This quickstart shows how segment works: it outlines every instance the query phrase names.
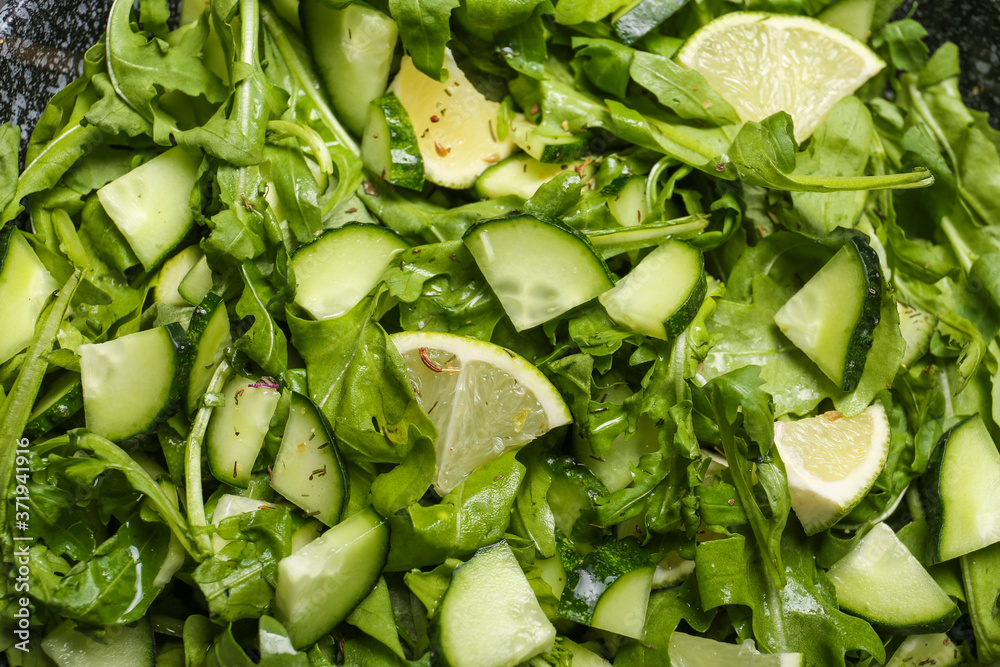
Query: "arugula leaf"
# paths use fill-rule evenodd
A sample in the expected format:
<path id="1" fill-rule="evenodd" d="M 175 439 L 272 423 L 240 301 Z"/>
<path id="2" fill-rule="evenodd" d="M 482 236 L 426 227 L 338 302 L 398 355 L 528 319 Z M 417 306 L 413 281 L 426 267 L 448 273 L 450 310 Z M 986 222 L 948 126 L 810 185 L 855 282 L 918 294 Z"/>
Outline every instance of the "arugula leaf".
<path id="1" fill-rule="evenodd" d="M 55 561 L 42 555 L 46 548 L 38 544 L 31 548 L 32 595 L 60 614 L 86 624 L 97 625 L 117 625 L 131 623 L 143 618 L 150 605 L 160 592 L 154 581 L 166 555 L 170 536 L 170 530 L 162 524 L 144 522 L 134 515 L 122 525 L 114 536 L 99 546 L 91 558 L 61 570 L 54 566 Z"/>
<path id="2" fill-rule="evenodd" d="M 830 176 L 800 173 L 796 168 L 795 144 L 791 118 L 786 112 L 779 112 L 760 122 L 749 121 L 744 124 L 729 151 L 730 161 L 740 179 L 748 184 L 783 190 L 824 193 L 851 190 L 881 189 L 886 188 L 904 189 L 925 187 L 933 184 L 933 177 L 928 169 L 920 167 L 908 173 L 877 176 Z"/>
<path id="3" fill-rule="evenodd" d="M 782 552 L 785 556 L 784 572 L 787 582 L 783 587 L 776 586 L 752 545 L 742 535 L 701 543 L 696 550 L 697 583 L 703 608 L 709 611 L 725 605 L 737 628 L 740 639 L 753 636 L 762 649 L 770 653 L 802 652 L 808 664 L 845 665 L 845 652 L 861 649 L 881 663 L 885 661 L 885 650 L 879 637 L 868 623 L 839 611 L 834 586 L 816 565 L 812 546 L 795 522 L 791 522 L 782 540 Z M 750 617 L 746 623 L 739 620 L 746 611 Z"/>
<path id="4" fill-rule="evenodd" d="M 408 305 L 400 307 L 400 324 L 404 330 L 442 331 L 489 340 L 496 325 L 505 314 L 502 306 L 487 286 L 485 279 L 462 241 L 457 240 L 421 246 L 403 254 L 387 268 L 383 276 L 391 296 Z"/>
<path id="5" fill-rule="evenodd" d="M 290 508 L 271 508 L 249 512 L 225 519 L 219 526 L 220 535 L 231 541 L 215 554 L 198 565 L 191 575 L 201 591 L 208 606 L 210 618 L 216 622 L 231 622 L 244 618 L 256 618 L 270 611 L 278 575 L 278 561 L 291 554 L 291 540 L 295 527 Z"/>
<path id="6" fill-rule="evenodd" d="M 615 656 L 615 664 L 619 667 L 655 667 L 659 665 L 667 664 L 671 636 L 683 619 L 696 632 L 707 632 L 716 614 L 714 609 L 707 611 L 702 610 L 698 590 L 696 574 L 686 580 L 680 587 L 653 592 L 649 600 L 646 613 L 645 634 L 641 642 L 632 640 L 626 642 Z"/>
<path id="7" fill-rule="evenodd" d="M 113 86 L 126 103 L 149 120 L 153 120 L 156 97 L 164 91 L 179 91 L 191 97 L 204 96 L 209 102 L 218 103 L 226 97 L 221 82 L 205 66 L 201 59 L 172 47 L 165 41 L 155 36 L 150 39 L 145 35 L 133 30 L 131 20 L 132 3 L 116 0 L 111 6 L 106 37 L 107 68 Z"/>
<path id="8" fill-rule="evenodd" d="M 515 459 L 516 452 L 512 451 L 480 466 L 437 504 L 424 506 L 416 503 L 388 518 L 391 529 L 387 571 L 407 570 L 440 562 L 449 557 L 465 557 L 482 547 L 493 543 L 502 537 L 507 528 L 518 489 L 525 473 L 525 467 Z"/>
<path id="9" fill-rule="evenodd" d="M 377 296 L 365 298 L 350 312 L 338 318 L 315 322 L 288 315 L 293 343 L 305 361 L 310 395 L 334 426 L 342 453 L 349 459 L 358 462 L 380 462 L 397 463 L 403 460 L 421 437 L 433 438 L 436 434 L 434 427 L 419 406 L 401 357 L 385 331 L 374 318 L 380 307 L 384 291 Z"/>
<path id="10" fill-rule="evenodd" d="M 869 159 L 872 134 L 874 130 L 870 112 L 858 98 L 849 95 L 835 105 L 826 120 L 814 133 L 806 151 L 800 154 L 796 161 L 795 173 L 799 175 L 843 177 L 862 176 Z M 808 192 L 792 192 L 792 201 L 805 233 L 820 239 L 840 227 L 849 229 L 855 226 L 866 204 L 866 193 L 860 190 L 855 192 L 822 193 Z"/>
<path id="11" fill-rule="evenodd" d="M 658 101 L 684 119 L 699 119 L 713 125 L 727 125 L 739 123 L 740 119 L 729 103 L 715 92 L 701 74 L 694 70 L 687 70 L 678 65 L 672 59 L 641 51 L 635 51 L 629 71 L 632 79 L 652 93 Z"/>
<path id="12" fill-rule="evenodd" d="M 234 342 L 236 348 L 242 350 L 269 374 L 278 377 L 287 367 L 287 341 L 284 333 L 275 320 L 273 312 L 280 312 L 280 303 L 276 304 L 276 295 L 255 264 L 247 263 L 240 267 L 239 273 L 244 285 L 244 291 L 236 307 L 237 315 L 241 317 L 253 317 L 253 322 L 249 330 Z"/>
<path id="13" fill-rule="evenodd" d="M 356 627 L 371 637 L 379 641 L 401 659 L 406 659 L 398 634 L 388 587 L 384 578 L 380 577 L 374 589 L 346 619 L 348 623 Z"/>
<path id="14" fill-rule="evenodd" d="M 448 80 L 442 71 L 445 48 L 451 36 L 449 21 L 452 10 L 459 6 L 459 0 L 388 0 L 389 13 L 398 24 L 403 45 L 412 58 L 417 69 L 433 79 L 443 81 Z"/>

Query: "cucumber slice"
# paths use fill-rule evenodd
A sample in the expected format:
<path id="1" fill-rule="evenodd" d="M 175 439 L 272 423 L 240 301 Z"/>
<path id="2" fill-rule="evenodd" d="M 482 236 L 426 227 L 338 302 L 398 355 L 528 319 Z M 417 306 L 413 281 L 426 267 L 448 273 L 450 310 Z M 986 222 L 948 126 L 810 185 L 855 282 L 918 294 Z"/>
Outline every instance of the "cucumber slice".
<path id="1" fill-rule="evenodd" d="M 225 350 L 231 343 L 230 323 L 226 307 L 221 297 L 215 294 L 208 294 L 195 310 L 188 328 L 188 338 L 194 346 L 194 352 L 186 396 L 186 408 L 189 415 L 193 415 L 197 410 L 217 367 L 224 357 Z"/>
<path id="2" fill-rule="evenodd" d="M 868 352 L 872 345 L 875 326 L 879 323 L 881 298 L 883 290 L 881 268 L 877 255 L 863 238 L 853 237 L 794 295 L 775 313 L 774 320 L 782 332 L 824 372 L 842 391 L 853 391 L 862 375 Z"/>
<path id="3" fill-rule="evenodd" d="M 670 659 L 669 664 L 675 667 L 800 667 L 806 664 L 802 653 L 785 653 L 763 654 L 756 650 L 751 639 L 740 644 L 729 643 L 676 631 L 671 634 L 669 647 Z"/>
<path id="4" fill-rule="evenodd" d="M 154 301 L 176 306 L 185 306 L 189 305 L 185 298 L 179 293 L 179 287 L 188 273 L 204 256 L 199 246 L 193 245 L 185 248 L 170 258 L 166 260 L 160 270 L 154 294 Z"/>
<path id="5" fill-rule="evenodd" d="M 437 638 L 442 656 L 451 667 L 513 667 L 551 649 L 554 645 L 556 632 L 541 608 L 516 558 L 506 542 L 482 548 L 467 562 L 456 568 L 439 609 Z"/>
<path id="6" fill-rule="evenodd" d="M 66 372 L 57 377 L 52 383 L 46 393 L 37 400 L 25 428 L 25 437 L 33 439 L 47 432 L 78 412 L 83 407 L 83 392 L 80 374 L 72 372 Z"/>
<path id="7" fill-rule="evenodd" d="M 567 581 L 557 610 L 562 617 L 597 628 L 641 640 L 644 635 L 645 616 L 655 568 L 648 555 L 632 538 L 608 542 L 585 556 L 575 568 L 567 573 Z"/>
<path id="8" fill-rule="evenodd" d="M 701 251 L 681 241 L 667 240 L 647 255 L 623 278 L 610 290 L 599 296 L 599 300 L 614 321 L 627 329 L 659 339 L 671 338 L 683 330 L 695 316 L 704 299 L 707 289 L 704 261 Z"/>
<path id="9" fill-rule="evenodd" d="M 379 283 L 383 272 L 395 256 L 410 246 L 394 232 L 384 227 L 362 223 L 348 223 L 341 227 L 325 231 L 320 237 L 296 251 L 291 261 L 296 281 L 295 302 L 318 320 L 335 318 L 348 312 Z"/>
<path id="10" fill-rule="evenodd" d="M 929 462 L 927 472 L 919 480 L 930 532 L 928 547 L 928 560 L 932 564 L 948 560 L 983 548 L 1000 541 L 1000 453 L 980 417 L 976 414 L 964 420 L 943 434 Z"/>
<path id="11" fill-rule="evenodd" d="M 198 262 L 191 267 L 178 286 L 177 291 L 189 305 L 198 305 L 213 288 L 213 278 L 212 271 L 207 262 L 207 258 L 203 256 Z"/>
<path id="12" fill-rule="evenodd" d="M 281 560 L 278 566 L 278 580 L 275 592 L 275 616 L 285 627 L 294 646 L 298 648 L 311 644 L 342 622 L 371 591 L 377 582 L 387 558 L 389 542 L 389 529 L 384 519 L 369 507 L 346 519 L 291 555 Z"/>
<path id="13" fill-rule="evenodd" d="M 514 194 L 528 200 L 545 183 L 559 174 L 570 169 L 577 171 L 583 182 L 593 177 L 594 169 L 592 162 L 579 161 L 556 164 L 543 163 L 528 155 L 518 154 L 509 157 L 485 170 L 476 182 L 475 189 L 480 197 L 492 199 Z"/>
<path id="14" fill-rule="evenodd" d="M 1000 620 L 997 613 L 997 601 L 1000 596 L 1000 583 L 997 579 L 997 573 L 1000 566 L 1000 542 L 959 557 L 965 598 L 975 637 L 978 657 L 982 665 L 996 665 L 1000 660 Z"/>
<path id="15" fill-rule="evenodd" d="M 849 613 L 862 617 L 883 630 L 902 635 L 942 631 L 950 629 L 959 615 L 958 607 L 886 524 L 880 523 L 874 526 L 849 553 L 835 563 L 827 573 L 836 590 L 840 607 Z"/>
<path id="16" fill-rule="evenodd" d="M 224 386 L 225 405 L 214 409 L 206 432 L 207 454 L 210 469 L 215 477 L 224 483 L 243 488 L 247 488 L 258 455 L 281 394 L 267 382 L 262 382 L 237 374 Z"/>
<path id="17" fill-rule="evenodd" d="M 538 126 L 522 118 L 514 118 L 510 124 L 510 136 L 514 143 L 530 156 L 543 163 L 564 163 L 577 160 L 589 154 L 592 136 L 589 132 L 573 133 L 559 129 L 555 130 Z"/>
<path id="18" fill-rule="evenodd" d="M 361 134 L 366 124 L 370 103 L 384 93 L 386 89 L 398 35 L 397 24 L 384 13 L 365 5 L 352 4 L 342 9 L 333 9 L 319 0 L 302 0 L 299 9 L 304 29 L 312 47 L 312 53 L 330 96 L 338 118 L 355 134 Z"/>
<path id="19" fill-rule="evenodd" d="M 393 92 L 372 101 L 362 140 L 362 156 L 366 169 L 391 184 L 417 191 L 422 191 L 424 180 L 424 165 L 415 134 L 407 112 Z"/>
<path id="20" fill-rule="evenodd" d="M 546 322 L 610 289 L 613 285 L 608 269 L 587 240 L 570 229 L 554 222 L 546 222 L 527 214 L 515 213 L 509 216 L 477 223 L 465 234 L 464 241 L 491 287 L 518 331 Z"/>
<path id="21" fill-rule="evenodd" d="M 69 620 L 63 621 L 42 640 L 41 645 L 43 652 L 59 667 L 107 667 L 117 665 L 126 665 L 137 667 L 152 667 L 154 663 L 154 647 L 152 627 L 146 617 L 132 626 L 106 626 L 102 641 L 98 641 L 76 629 L 76 624 Z"/>
<path id="22" fill-rule="evenodd" d="M 349 495 L 347 472 L 338 450 L 332 429 L 326 419 L 312 401 L 297 393 L 293 393 L 291 404 L 280 447 L 271 472 L 271 487 L 290 501 L 326 525 L 333 526 L 338 522 Z"/>
<path id="23" fill-rule="evenodd" d="M 124 236 L 146 270 L 150 270 L 175 248 L 189 231 L 194 220 L 190 204 L 191 195 L 196 183 L 202 159 L 176 146 L 97 190 L 98 198 L 109 216 Z"/>
<path id="24" fill-rule="evenodd" d="M 617 12 L 612 19 L 612 27 L 619 40 L 626 45 L 631 45 L 653 30 L 689 1 L 687 0 L 637 0 Z"/>
<path id="25" fill-rule="evenodd" d="M 0 319 L 3 323 L 3 334 L 0 338 L 0 365 L 26 348 L 32 339 L 38 318 L 49 297 L 58 288 L 58 284 L 38 258 L 20 231 L 13 225 L 8 225 L 0 231 Z"/>
<path id="26" fill-rule="evenodd" d="M 646 195 L 646 178 L 641 176 L 631 176 L 618 193 L 607 201 L 608 209 L 620 225 L 628 227 L 638 225 L 649 215 L 650 211 Z"/>
<path id="27" fill-rule="evenodd" d="M 183 361 L 186 351 L 186 339 L 183 331 L 177 323 L 131 334 L 99 344 L 86 344 L 79 346 L 84 407 L 87 429 L 110 440 L 119 441 L 149 431 L 173 409 L 179 397 L 184 374 Z"/>

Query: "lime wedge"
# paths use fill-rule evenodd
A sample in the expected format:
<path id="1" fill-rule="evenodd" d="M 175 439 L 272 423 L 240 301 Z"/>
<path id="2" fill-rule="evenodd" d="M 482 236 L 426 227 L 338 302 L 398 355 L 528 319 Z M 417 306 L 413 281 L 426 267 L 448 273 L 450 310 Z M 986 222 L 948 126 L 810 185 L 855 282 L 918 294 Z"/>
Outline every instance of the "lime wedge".
<path id="1" fill-rule="evenodd" d="M 434 488 L 442 495 L 461 483 L 472 470 L 510 450 L 522 446 L 552 429 L 570 422 L 573 418 L 558 391 L 538 369 L 522 357 L 497 345 L 458 335 L 428 332 L 403 332 L 392 335 L 392 339 L 403 358 L 419 402 L 437 429 L 437 472 Z"/>
<path id="2" fill-rule="evenodd" d="M 476 89 L 457 65 L 450 51 L 446 49 L 443 66 L 448 72 L 448 80 L 444 82 L 436 81 L 417 70 L 409 56 L 404 56 L 399 72 L 389 88 L 396 96 L 406 111 L 416 135 L 425 170 L 425 178 L 435 184 L 459 190 L 472 186 L 481 172 L 493 164 L 510 155 L 515 145 L 509 133 L 503 142 L 498 139 L 497 117 L 500 104 L 489 100 Z"/>
<path id="3" fill-rule="evenodd" d="M 680 63 L 701 73 L 712 87 L 731 104 L 744 121 L 759 121 L 779 111 L 785 111 L 793 118 L 796 141 L 804 141 L 820 125 L 837 102 L 851 94 L 884 67 L 885 63 L 861 41 L 819 20 L 800 16 L 777 15 L 755 12 L 733 12 L 722 16 L 699 29 L 686 43 L 677 55 Z"/>
<path id="4" fill-rule="evenodd" d="M 775 442 L 786 468 L 792 507 L 809 536 L 833 525 L 853 508 L 871 488 L 886 462 L 891 435 L 887 416 L 881 403 L 876 402 L 857 415 L 848 418 L 835 411 L 792 422 L 775 422 Z"/>

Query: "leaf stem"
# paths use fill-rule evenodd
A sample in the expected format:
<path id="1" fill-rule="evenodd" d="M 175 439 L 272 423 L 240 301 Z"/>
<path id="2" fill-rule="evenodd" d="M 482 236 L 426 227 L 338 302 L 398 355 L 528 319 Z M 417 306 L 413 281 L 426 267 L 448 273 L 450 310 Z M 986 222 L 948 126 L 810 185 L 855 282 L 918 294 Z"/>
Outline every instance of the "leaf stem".
<path id="1" fill-rule="evenodd" d="M 746 459 L 739 450 L 734 436 L 735 428 L 728 422 L 722 396 L 717 392 L 713 392 L 711 400 L 712 407 L 718 426 L 724 453 L 731 469 L 733 482 L 754 534 L 768 576 L 776 587 L 783 588 L 786 582 L 785 576 L 771 556 L 767 545 L 765 519 L 761 512 L 748 481 L 749 473 L 745 467 Z"/>
<path id="2" fill-rule="evenodd" d="M 213 407 L 205 406 L 199 409 L 187 439 L 185 454 L 185 483 L 187 522 L 193 529 L 198 550 L 206 555 L 211 553 L 211 542 L 208 534 L 201 530 L 208 525 L 205 509 L 202 482 L 202 447 L 209 420 L 214 409 Z M 214 373 L 206 393 L 219 393 L 231 374 L 231 367 L 224 359 Z"/>

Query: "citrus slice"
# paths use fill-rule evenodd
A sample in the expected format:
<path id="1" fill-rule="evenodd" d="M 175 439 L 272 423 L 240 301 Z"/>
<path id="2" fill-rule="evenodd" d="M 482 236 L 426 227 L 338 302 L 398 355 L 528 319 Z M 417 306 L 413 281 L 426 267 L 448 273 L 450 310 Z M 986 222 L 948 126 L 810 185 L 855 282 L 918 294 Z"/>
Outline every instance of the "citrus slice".
<path id="1" fill-rule="evenodd" d="M 884 67 L 885 63 L 861 41 L 821 21 L 808 17 L 749 12 L 733 12 L 722 16 L 699 29 L 680 50 L 677 57 L 681 64 L 702 74 L 713 89 L 729 102 L 744 121 L 759 121 L 779 111 L 786 111 L 793 118 L 796 141 L 804 141 L 820 125 L 837 102 L 851 94 Z"/>
<path id="2" fill-rule="evenodd" d="M 832 526 L 858 503 L 873 485 L 887 459 L 891 433 L 887 417 L 882 403 L 876 402 L 854 417 L 846 417 L 836 410 L 795 422 L 775 422 L 775 442 L 786 468 L 792 507 L 795 511 L 807 534 L 812 535 Z"/>
<path id="3" fill-rule="evenodd" d="M 417 70 L 410 57 L 404 55 L 399 72 L 389 88 L 389 92 L 394 93 L 406 111 L 416 135 L 425 170 L 425 178 L 435 184 L 450 188 L 463 189 L 472 186 L 480 173 L 493 164 L 510 155 L 514 147 L 510 134 L 502 141 L 497 138 L 497 117 L 500 104 L 487 99 L 476 89 L 457 65 L 450 51 L 446 49 L 443 66 L 448 72 L 448 80 L 444 82 L 437 81 Z"/>
<path id="4" fill-rule="evenodd" d="M 439 432 L 436 442 L 437 466 L 435 488 L 442 495 L 458 485 L 477 467 L 544 434 L 553 428 L 569 423 L 573 419 L 558 391 L 536 367 L 517 354 L 494 344 L 454 334 L 426 332 L 403 332 L 392 335 L 392 339 L 403 358 L 418 401 Z"/>

